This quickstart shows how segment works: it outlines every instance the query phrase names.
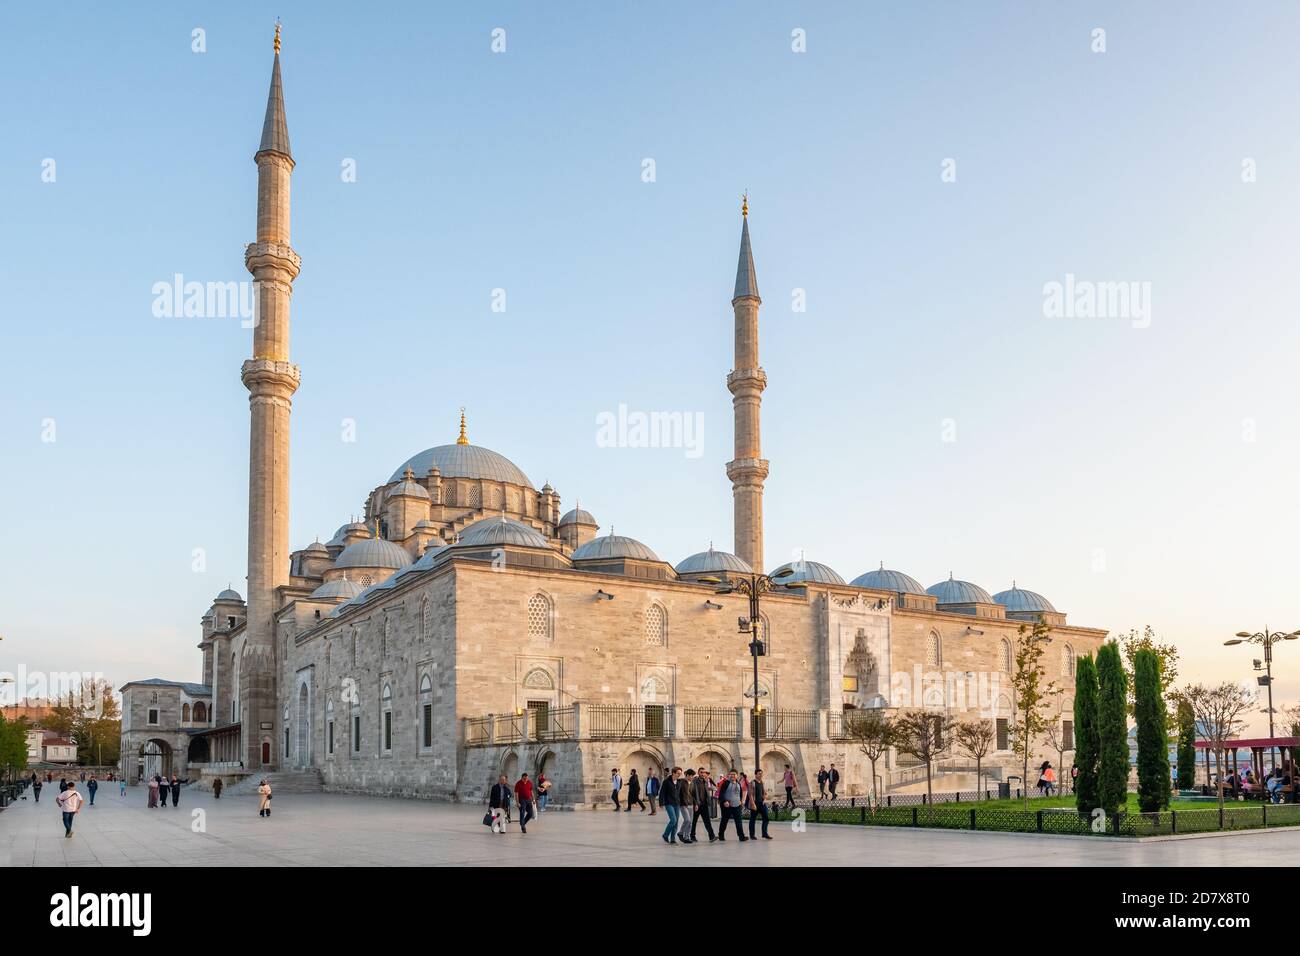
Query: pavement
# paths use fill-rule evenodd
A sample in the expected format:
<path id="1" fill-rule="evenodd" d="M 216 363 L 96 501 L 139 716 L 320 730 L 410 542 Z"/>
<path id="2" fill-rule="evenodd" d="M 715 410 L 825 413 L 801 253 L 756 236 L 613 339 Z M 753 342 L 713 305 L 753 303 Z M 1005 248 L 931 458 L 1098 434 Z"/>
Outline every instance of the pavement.
<path id="1" fill-rule="evenodd" d="M 785 820 L 771 825 L 772 840 L 668 847 L 659 838 L 667 817 L 636 812 L 549 810 L 521 834 L 516 822 L 497 835 L 481 824 L 482 806 L 326 793 L 278 794 L 271 818 L 258 817 L 256 796 L 222 796 L 186 789 L 178 807 L 147 809 L 145 788 L 129 787 L 123 799 L 114 783 L 100 786 L 95 807 L 85 805 L 75 821 L 73 838 L 66 840 L 56 802 L 57 786 L 46 785 L 38 805 L 28 796 L 0 812 L 0 866 L 534 866 L 733 866 L 739 864 L 767 866 L 1213 866 L 1267 849 L 1275 858 L 1292 859 L 1300 852 L 1300 828 L 1238 833 L 1211 838 L 1150 841 L 809 824 L 799 833 Z"/>

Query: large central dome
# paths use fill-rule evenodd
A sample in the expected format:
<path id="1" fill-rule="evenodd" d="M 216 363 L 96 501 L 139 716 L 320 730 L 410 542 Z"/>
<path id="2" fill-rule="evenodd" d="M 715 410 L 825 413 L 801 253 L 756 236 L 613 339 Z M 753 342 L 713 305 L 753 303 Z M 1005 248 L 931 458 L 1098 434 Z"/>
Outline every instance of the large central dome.
<path id="1" fill-rule="evenodd" d="M 399 465 L 390 478 L 389 482 L 400 481 L 407 468 L 411 468 L 417 478 L 423 478 L 432 466 L 437 466 L 443 478 L 462 478 L 500 481 L 533 488 L 529 479 L 515 464 L 501 454 L 481 446 L 466 444 L 448 444 L 427 449 L 418 453 Z"/>

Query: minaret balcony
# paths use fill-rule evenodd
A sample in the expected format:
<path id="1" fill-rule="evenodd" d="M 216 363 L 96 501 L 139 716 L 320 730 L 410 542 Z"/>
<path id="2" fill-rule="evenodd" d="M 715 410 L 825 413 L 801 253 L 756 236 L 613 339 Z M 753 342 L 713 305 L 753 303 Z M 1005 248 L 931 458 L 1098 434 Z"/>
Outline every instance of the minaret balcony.
<path id="1" fill-rule="evenodd" d="M 287 243 L 267 242 L 248 243 L 245 248 L 245 262 L 247 270 L 255 274 L 258 269 L 264 267 L 278 268 L 287 271 L 291 278 L 295 278 L 301 270 L 301 258 Z"/>
<path id="2" fill-rule="evenodd" d="M 300 368 L 291 362 L 265 358 L 247 359 L 242 365 L 241 376 L 244 385 L 252 392 L 256 386 L 271 386 L 288 391 L 289 394 L 297 390 L 300 382 Z"/>
<path id="3" fill-rule="evenodd" d="M 748 369 L 738 369 L 729 373 L 726 381 L 728 390 L 734 394 L 741 390 L 753 389 L 760 392 L 766 389 L 767 379 L 765 371 L 761 368 L 750 368 Z"/>
<path id="4" fill-rule="evenodd" d="M 726 474 L 733 484 L 751 484 L 760 483 L 768 477 L 769 471 L 769 460 L 757 458 L 747 458 L 745 459 L 736 459 L 726 464 Z"/>

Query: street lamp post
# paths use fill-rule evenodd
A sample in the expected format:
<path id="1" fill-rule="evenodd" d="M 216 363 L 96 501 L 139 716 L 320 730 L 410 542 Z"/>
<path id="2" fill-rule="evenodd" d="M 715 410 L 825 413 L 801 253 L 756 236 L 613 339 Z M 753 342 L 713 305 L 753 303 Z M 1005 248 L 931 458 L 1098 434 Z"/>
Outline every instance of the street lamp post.
<path id="1" fill-rule="evenodd" d="M 1287 633 L 1279 632 L 1272 632 L 1265 628 L 1262 632 L 1252 633 L 1244 631 L 1237 633 L 1235 637 L 1224 642 L 1225 646 L 1231 646 L 1248 643 L 1261 645 L 1264 649 L 1263 667 L 1265 674 L 1263 681 L 1267 688 L 1268 706 L 1269 738 L 1274 738 L 1274 719 L 1271 666 L 1273 644 L 1283 640 L 1295 640 L 1300 637 L 1300 630 Z M 1275 768 L 1277 764 L 1277 747 L 1270 746 L 1270 753 Z M 1260 661 L 1255 661 L 1255 669 L 1260 670 Z"/>
<path id="2" fill-rule="evenodd" d="M 757 717 L 763 710 L 760 700 L 758 661 L 765 653 L 760 612 L 760 594 L 777 589 L 796 590 L 807 586 L 801 582 L 782 583 L 780 580 L 794 574 L 793 568 L 787 567 L 771 576 L 752 572 L 749 576 L 735 576 L 729 584 L 723 585 L 720 579 L 713 577 L 705 577 L 698 579 L 703 583 L 718 585 L 716 594 L 742 593 L 749 598 L 748 617 L 739 619 L 738 628 L 740 633 L 748 633 L 751 637 L 749 647 L 753 662 L 753 678 L 752 693 L 744 694 L 754 700 L 752 727 L 754 742 L 754 772 L 759 771 L 761 764 L 761 742 Z"/>

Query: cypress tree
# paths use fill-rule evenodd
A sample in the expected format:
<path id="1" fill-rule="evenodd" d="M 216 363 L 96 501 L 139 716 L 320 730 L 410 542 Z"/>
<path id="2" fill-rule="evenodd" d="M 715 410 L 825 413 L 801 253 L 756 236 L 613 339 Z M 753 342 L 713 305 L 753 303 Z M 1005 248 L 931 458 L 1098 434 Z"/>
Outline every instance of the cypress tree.
<path id="1" fill-rule="evenodd" d="M 1134 683 L 1137 748 L 1138 802 L 1141 812 L 1154 812 L 1168 808 L 1171 788 L 1166 720 L 1167 710 L 1161 691 L 1159 658 L 1152 649 L 1139 649 L 1134 656 Z"/>
<path id="2" fill-rule="evenodd" d="M 1195 787 L 1195 766 L 1196 754 L 1195 747 L 1196 731 L 1194 711 L 1188 701 L 1180 699 L 1177 712 L 1179 731 L 1179 739 L 1177 755 L 1178 786 L 1180 790 L 1189 790 Z"/>
<path id="3" fill-rule="evenodd" d="M 1099 745 L 1098 776 L 1098 805 L 1109 815 L 1117 814 L 1126 805 L 1129 774 L 1129 754 L 1127 734 L 1127 681 L 1118 647 L 1115 643 L 1106 643 L 1098 650 L 1096 665 L 1098 684 L 1097 726 Z"/>
<path id="4" fill-rule="evenodd" d="M 1076 662 L 1076 681 L 1074 703 L 1075 750 L 1074 763 L 1079 772 L 1075 784 L 1076 807 L 1081 815 L 1089 817 L 1098 804 L 1098 760 L 1100 748 L 1097 729 L 1097 708 L 1098 688 L 1096 668 L 1091 655 L 1084 655 Z"/>

